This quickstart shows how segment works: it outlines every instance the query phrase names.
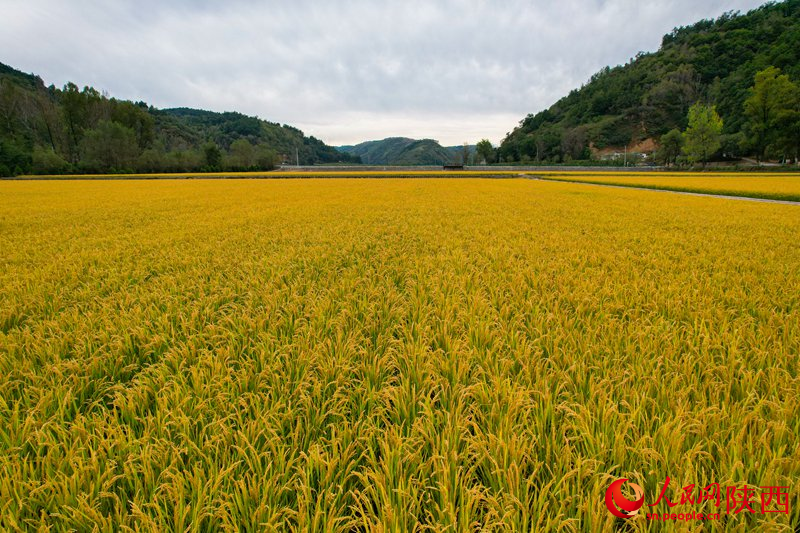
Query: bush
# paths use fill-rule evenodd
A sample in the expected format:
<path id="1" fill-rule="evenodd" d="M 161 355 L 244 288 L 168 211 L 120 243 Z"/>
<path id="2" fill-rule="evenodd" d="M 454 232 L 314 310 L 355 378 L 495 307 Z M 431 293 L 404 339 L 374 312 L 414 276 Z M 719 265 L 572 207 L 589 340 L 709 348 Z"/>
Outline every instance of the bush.
<path id="1" fill-rule="evenodd" d="M 69 168 L 69 163 L 51 149 L 40 147 L 35 147 L 32 156 L 32 172 L 35 174 L 62 174 L 67 172 Z"/>
<path id="2" fill-rule="evenodd" d="M 26 173 L 30 171 L 31 167 L 31 155 L 25 150 L 11 141 L 2 140 L 0 143 L 0 175 L 8 177 Z"/>

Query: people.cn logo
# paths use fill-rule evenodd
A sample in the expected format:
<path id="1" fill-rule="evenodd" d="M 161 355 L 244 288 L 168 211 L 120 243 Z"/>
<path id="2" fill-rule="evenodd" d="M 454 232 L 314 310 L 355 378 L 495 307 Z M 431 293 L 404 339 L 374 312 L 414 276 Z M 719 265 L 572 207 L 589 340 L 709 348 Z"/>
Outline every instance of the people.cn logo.
<path id="1" fill-rule="evenodd" d="M 636 515 L 642 507 L 644 503 L 644 492 L 641 486 L 631 483 L 629 484 L 634 493 L 634 501 L 630 501 L 622 495 L 622 485 L 629 479 L 619 479 L 612 483 L 606 492 L 605 499 L 606 504 L 610 512 L 615 516 L 622 518 L 630 518 Z"/>

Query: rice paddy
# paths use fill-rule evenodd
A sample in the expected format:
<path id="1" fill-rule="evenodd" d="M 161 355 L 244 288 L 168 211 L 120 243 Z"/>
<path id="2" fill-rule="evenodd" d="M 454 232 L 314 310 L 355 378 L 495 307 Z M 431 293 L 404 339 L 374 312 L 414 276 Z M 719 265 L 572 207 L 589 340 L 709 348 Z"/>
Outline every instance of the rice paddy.
<path id="1" fill-rule="evenodd" d="M 329 178 L 301 180 L 1 182 L 0 205 L 0 529 L 7 531 L 697 531 L 794 531 L 800 524 L 800 245 L 800 211 L 795 207 L 518 179 L 349 180 Z M 724 513 L 718 522 L 654 524 L 641 515 L 622 524 L 602 503 L 611 481 L 625 476 L 643 487 L 649 505 L 669 475 L 671 500 L 685 485 L 789 486 L 790 514 Z"/>
<path id="2" fill-rule="evenodd" d="M 800 174 L 679 174 L 659 173 L 637 174 L 618 173 L 612 174 L 582 174 L 564 173 L 562 174 L 545 174 L 542 178 L 598 184 L 648 188 L 660 190 L 713 194 L 800 202 Z"/>
<path id="3" fill-rule="evenodd" d="M 647 172 L 633 171 L 620 172 L 557 170 L 538 170 L 529 166 L 511 170 L 507 167 L 501 167 L 495 170 L 448 170 L 401 168 L 390 168 L 386 170 L 360 170 L 352 168 L 337 170 L 284 170 L 268 172 L 224 172 L 200 174 L 196 173 L 176 173 L 135 175 L 113 174 L 57 175 L 21 176 L 21 180 L 121 180 L 134 178 L 139 179 L 276 179 L 301 178 L 305 179 L 326 178 L 481 178 L 487 177 L 500 178 L 528 177 L 551 180 L 646 188 L 669 191 L 724 195 L 800 202 L 800 173 L 783 173 L 705 172 L 701 173 L 652 171 Z"/>

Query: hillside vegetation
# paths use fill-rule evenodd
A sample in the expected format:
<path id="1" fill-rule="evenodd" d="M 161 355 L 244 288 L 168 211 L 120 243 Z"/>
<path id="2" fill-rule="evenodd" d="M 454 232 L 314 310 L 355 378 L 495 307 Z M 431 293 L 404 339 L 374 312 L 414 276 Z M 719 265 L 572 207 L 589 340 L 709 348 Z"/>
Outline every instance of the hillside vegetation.
<path id="1" fill-rule="evenodd" d="M 27 173 L 118 172 L 169 172 L 239 170 L 267 170 L 284 161 L 306 165 L 341 162 L 358 163 L 358 158 L 341 153 L 313 137 L 307 137 L 298 129 L 234 112 L 219 113 L 185 108 L 160 110 L 141 102 L 136 103 L 110 98 L 91 87 L 80 88 L 71 82 L 60 89 L 53 86 L 46 87 L 42 79 L 0 63 L 0 176 Z"/>
<path id="2" fill-rule="evenodd" d="M 404 166 L 427 165 L 441 165 L 453 163 L 463 163 L 464 146 L 443 147 L 437 141 L 430 139 L 415 140 L 410 138 L 395 137 L 381 140 L 363 142 L 354 146 L 342 146 L 338 148 L 341 152 L 359 157 L 363 163 L 371 165 L 399 165 Z M 468 163 L 469 157 L 474 151 L 474 146 L 468 146 Z"/>
<path id="3" fill-rule="evenodd" d="M 504 139 L 497 153 L 498 159 L 504 161 L 546 161 L 557 162 L 590 158 L 602 150 L 633 145 L 645 140 L 656 139 L 673 130 L 684 130 L 688 124 L 688 111 L 693 104 L 700 102 L 715 107 L 724 124 L 717 156 L 763 155 L 755 129 L 749 122 L 745 106 L 758 72 L 774 66 L 795 83 L 800 79 L 800 0 L 788 0 L 781 3 L 771 3 L 745 14 L 729 12 L 716 20 L 704 20 L 690 26 L 677 28 L 663 38 L 661 47 L 656 53 L 641 53 L 625 65 L 605 68 L 593 76 L 586 85 L 573 91 L 546 110 L 528 116 Z M 787 148 L 775 142 L 770 155 L 779 157 L 786 155 Z M 800 100 L 794 95 L 793 110 L 797 112 Z M 795 138 L 799 127 L 795 117 Z M 788 155 L 797 156 L 796 147 Z"/>

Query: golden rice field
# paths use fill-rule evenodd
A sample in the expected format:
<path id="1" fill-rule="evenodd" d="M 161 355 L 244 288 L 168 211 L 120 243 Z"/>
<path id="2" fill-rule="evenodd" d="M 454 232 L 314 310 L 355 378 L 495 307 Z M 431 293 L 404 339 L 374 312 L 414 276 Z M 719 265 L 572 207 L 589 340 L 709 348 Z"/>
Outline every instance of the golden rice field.
<path id="1" fill-rule="evenodd" d="M 800 202 L 800 172 L 786 173 L 704 172 L 703 173 L 650 171 L 646 172 L 628 171 L 606 171 L 542 170 L 522 168 L 518 170 L 492 170 L 489 177 L 503 178 L 524 177 L 598 184 L 649 188 L 660 190 L 714 194 Z M 397 169 L 391 170 L 347 170 L 319 170 L 254 172 L 222 172 L 205 174 L 187 173 L 147 174 L 133 177 L 148 179 L 222 178 L 231 179 L 274 178 L 442 178 L 487 177 L 487 170 L 468 170 L 458 171 Z M 131 176 L 106 174 L 89 175 L 61 175 L 23 176 L 24 180 L 109 180 L 127 179 Z"/>
<path id="2" fill-rule="evenodd" d="M 0 531 L 551 531 L 794 531 L 800 523 L 800 207 L 526 180 L 301 180 L 0 182 Z M 725 513 L 715 523 L 668 523 L 615 519 L 603 504 L 611 481 L 624 476 L 643 486 L 649 505 L 669 475 L 672 501 L 685 485 L 788 486 L 791 514 Z"/>
<path id="3" fill-rule="evenodd" d="M 679 191 L 793 201 L 800 202 L 800 174 L 730 174 L 652 173 L 641 174 L 613 173 L 608 174 L 598 173 L 547 173 L 542 177 L 561 180 L 600 184 L 651 188 L 662 190 Z"/>

